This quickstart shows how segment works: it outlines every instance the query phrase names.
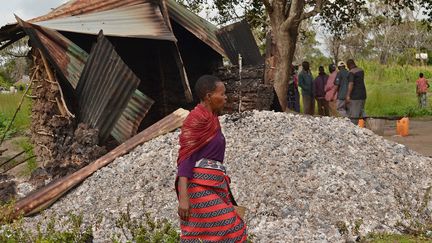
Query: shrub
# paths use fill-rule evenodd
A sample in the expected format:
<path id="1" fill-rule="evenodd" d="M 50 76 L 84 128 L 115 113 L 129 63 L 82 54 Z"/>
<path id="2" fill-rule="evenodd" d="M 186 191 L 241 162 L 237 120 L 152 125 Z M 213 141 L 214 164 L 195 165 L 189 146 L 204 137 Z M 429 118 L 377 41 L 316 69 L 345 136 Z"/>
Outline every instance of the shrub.
<path id="1" fill-rule="evenodd" d="M 71 213 L 63 226 L 68 229 L 64 230 L 59 230 L 55 227 L 59 225 L 59 223 L 54 217 L 49 219 L 46 227 L 42 227 L 40 222 L 37 226 L 35 231 L 27 228 L 23 225 L 22 218 L 14 221 L 12 223 L 4 225 L 0 229 L 0 242 L 16 243 L 27 242 L 46 243 L 69 242 L 83 243 L 92 242 L 93 238 L 91 227 L 83 227 L 83 219 L 82 215 L 78 216 Z"/>
<path id="2" fill-rule="evenodd" d="M 116 222 L 116 226 L 123 230 L 123 235 L 127 238 L 127 242 L 148 243 L 175 243 L 180 241 L 180 236 L 176 229 L 172 225 L 168 220 L 156 220 L 151 217 L 147 212 L 142 219 L 132 219 L 130 215 L 130 208 L 128 204 L 126 212 L 121 213 L 120 218 Z M 112 238 L 113 242 L 120 242 L 119 240 L 120 236 L 115 234 Z"/>

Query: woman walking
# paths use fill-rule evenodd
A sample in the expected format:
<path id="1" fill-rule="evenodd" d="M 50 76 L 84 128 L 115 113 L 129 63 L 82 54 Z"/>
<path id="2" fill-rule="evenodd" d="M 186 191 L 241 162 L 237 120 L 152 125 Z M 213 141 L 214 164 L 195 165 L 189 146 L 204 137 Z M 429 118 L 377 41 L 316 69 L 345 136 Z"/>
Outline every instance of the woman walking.
<path id="1" fill-rule="evenodd" d="M 218 77 L 208 75 L 204 75 L 196 82 L 195 91 L 201 102 L 190 113 L 183 124 L 179 138 L 180 142 L 179 156 L 177 161 L 178 167 L 176 186 L 179 203 L 178 212 L 180 217 L 181 237 L 181 242 L 245 242 L 247 237 L 246 225 L 234 209 L 234 201 L 229 189 L 230 180 L 226 173 L 223 163 L 225 151 L 225 139 L 222 133 L 218 117 L 226 102 L 225 87 Z"/>

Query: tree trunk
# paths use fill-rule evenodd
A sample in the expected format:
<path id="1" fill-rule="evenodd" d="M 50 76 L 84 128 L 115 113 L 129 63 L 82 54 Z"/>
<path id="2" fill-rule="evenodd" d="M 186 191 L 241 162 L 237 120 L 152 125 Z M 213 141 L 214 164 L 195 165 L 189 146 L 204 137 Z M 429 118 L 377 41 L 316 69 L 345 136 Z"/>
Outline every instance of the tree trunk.
<path id="1" fill-rule="evenodd" d="M 282 30 L 276 31 L 275 35 L 275 40 L 277 48 L 277 58 L 275 79 L 274 86 L 282 111 L 288 111 L 287 100 L 287 90 L 289 81 L 292 73 L 291 66 L 294 57 L 297 40 L 298 32 L 298 26 L 293 26 L 294 29 L 291 28 L 290 31 Z"/>
<path id="2" fill-rule="evenodd" d="M 340 59 L 339 60 L 340 50 L 341 42 L 339 38 L 334 36 L 333 37 L 331 41 L 332 51 L 334 62 L 336 64 L 336 66 Z"/>
<path id="3" fill-rule="evenodd" d="M 380 64 L 385 65 L 387 64 L 387 58 L 388 60 L 387 56 L 388 56 L 386 51 L 382 50 L 384 51 L 381 51 L 380 55 L 380 59 L 378 60 L 380 60 Z"/>
<path id="4" fill-rule="evenodd" d="M 276 71 L 275 75 L 274 86 L 282 111 L 288 111 L 287 102 L 287 91 L 289 80 L 291 76 L 291 65 L 294 57 L 300 23 L 305 17 L 301 15 L 304 13 L 305 0 L 281 0 L 273 1 L 263 0 L 270 18 L 270 22 L 275 40 L 276 48 L 276 60 L 275 65 Z"/>

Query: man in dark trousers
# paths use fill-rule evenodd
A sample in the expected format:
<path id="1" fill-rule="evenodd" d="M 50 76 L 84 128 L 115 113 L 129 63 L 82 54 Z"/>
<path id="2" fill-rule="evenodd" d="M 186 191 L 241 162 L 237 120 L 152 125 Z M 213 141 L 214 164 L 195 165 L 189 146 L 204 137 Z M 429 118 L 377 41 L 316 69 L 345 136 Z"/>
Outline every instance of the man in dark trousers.
<path id="1" fill-rule="evenodd" d="M 338 72 L 335 80 L 334 83 L 337 87 L 337 94 L 338 92 L 337 99 L 337 110 L 341 116 L 346 117 L 348 116 L 347 107 L 345 100 L 348 88 L 348 81 L 349 73 L 346 69 L 346 65 L 343 61 L 339 61 L 341 62 L 338 62 L 338 66 L 339 72 Z"/>
<path id="2" fill-rule="evenodd" d="M 298 83 L 302 90 L 303 110 L 305 114 L 314 115 L 315 103 L 314 97 L 313 94 L 313 78 L 310 69 L 309 62 L 305 61 L 302 64 L 302 69 L 298 76 Z"/>
<path id="3" fill-rule="evenodd" d="M 317 102 L 318 110 L 318 114 L 322 116 L 329 116 L 329 110 L 328 103 L 325 98 L 326 92 L 325 93 L 325 88 L 329 76 L 325 73 L 324 68 L 325 67 L 321 66 L 319 68 L 319 73 L 315 80 L 314 81 L 314 95 Z"/>
<path id="4" fill-rule="evenodd" d="M 364 110 L 366 99 L 366 91 L 364 79 L 364 71 L 360 68 L 357 67 L 353 59 L 347 60 L 347 65 L 349 69 L 348 88 L 345 99 L 348 109 L 348 116 L 354 124 L 358 124 L 359 118 L 363 118 L 365 114 Z"/>

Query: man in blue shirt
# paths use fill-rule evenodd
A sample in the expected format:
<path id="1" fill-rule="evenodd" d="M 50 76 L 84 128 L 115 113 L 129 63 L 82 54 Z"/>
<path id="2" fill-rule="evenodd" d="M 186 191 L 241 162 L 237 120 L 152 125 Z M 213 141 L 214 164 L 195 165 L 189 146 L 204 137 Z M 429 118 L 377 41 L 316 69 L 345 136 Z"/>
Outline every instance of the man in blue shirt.
<path id="1" fill-rule="evenodd" d="M 299 86 L 301 87 L 302 91 L 303 108 L 304 114 L 314 115 L 315 104 L 313 88 L 313 78 L 311 73 L 310 68 L 309 62 L 305 61 L 302 64 L 302 71 L 299 73 L 298 78 Z"/>

